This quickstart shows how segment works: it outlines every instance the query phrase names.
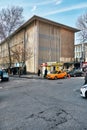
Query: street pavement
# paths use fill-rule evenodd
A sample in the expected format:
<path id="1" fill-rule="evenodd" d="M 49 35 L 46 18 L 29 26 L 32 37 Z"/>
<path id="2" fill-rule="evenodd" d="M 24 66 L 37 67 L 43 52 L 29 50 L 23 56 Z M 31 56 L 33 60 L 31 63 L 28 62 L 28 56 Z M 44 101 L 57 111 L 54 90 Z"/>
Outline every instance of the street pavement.
<path id="1" fill-rule="evenodd" d="M 20 78 L 13 76 L 15 77 L 10 77 L 10 78 L 9 82 L 4 82 L 0 84 L 0 87 L 2 87 L 2 89 L 0 89 L 0 130 L 87 130 L 87 100 L 82 98 L 79 91 L 81 84 L 83 84 L 84 80 L 82 77 L 76 78 L 78 77 L 72 78 L 63 79 L 55 80 L 42 80 L 31 78 L 33 79 L 23 78 L 18 77 Z M 39 78 L 36 74 L 35 77 Z"/>

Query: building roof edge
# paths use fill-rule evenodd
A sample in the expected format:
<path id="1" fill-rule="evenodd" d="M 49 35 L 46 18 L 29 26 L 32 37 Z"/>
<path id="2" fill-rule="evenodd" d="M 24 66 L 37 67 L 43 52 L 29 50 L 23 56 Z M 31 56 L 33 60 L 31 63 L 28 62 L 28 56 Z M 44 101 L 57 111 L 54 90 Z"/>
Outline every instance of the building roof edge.
<path id="1" fill-rule="evenodd" d="M 62 24 L 59 23 L 45 18 L 35 15 L 33 16 L 22 25 L 9 36 L 6 38 L 11 37 L 20 31 L 28 25 L 35 20 L 37 20 L 51 24 L 58 26 L 58 27 L 67 29 L 73 31 L 74 33 L 80 31 L 80 30 L 66 25 Z M 3 40 L 0 44 L 1 44 L 6 41 L 6 40 L 7 39 Z"/>

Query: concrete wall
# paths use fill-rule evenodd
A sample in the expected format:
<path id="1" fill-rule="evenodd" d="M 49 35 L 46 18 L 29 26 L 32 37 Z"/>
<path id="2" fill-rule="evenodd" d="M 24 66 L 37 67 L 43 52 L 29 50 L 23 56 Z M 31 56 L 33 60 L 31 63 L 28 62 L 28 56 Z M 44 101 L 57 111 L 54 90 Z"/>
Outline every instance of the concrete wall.
<path id="1" fill-rule="evenodd" d="M 74 33 L 70 31 L 65 29 L 61 29 L 61 33 L 60 36 L 61 34 L 60 39 L 60 44 L 61 48 L 60 53 L 60 61 L 63 62 L 69 62 L 74 61 Z"/>
<path id="2" fill-rule="evenodd" d="M 60 53 L 59 55 L 60 44 L 59 39 L 60 32 L 60 28 L 56 27 L 56 26 L 41 22 L 39 24 L 39 64 L 44 63 L 42 62 L 46 62 L 59 61 L 60 60 L 59 57 Z"/>
<path id="3" fill-rule="evenodd" d="M 54 61 L 63 62 L 69 62 L 74 61 L 74 33 L 72 31 L 62 28 L 58 28 L 58 26 L 56 26 L 49 24 L 41 22 L 39 24 L 39 41 L 40 39 L 39 44 L 39 64 L 45 62 L 50 62 Z"/>
<path id="4" fill-rule="evenodd" d="M 25 48 L 29 48 L 30 46 L 31 50 L 32 48 L 33 54 L 32 58 L 28 59 L 26 62 L 27 67 L 27 71 L 33 73 L 37 73 L 38 67 L 38 53 L 39 39 L 39 27 L 38 26 L 39 22 L 38 21 L 34 21 L 33 23 L 26 27 L 25 36 Z"/>

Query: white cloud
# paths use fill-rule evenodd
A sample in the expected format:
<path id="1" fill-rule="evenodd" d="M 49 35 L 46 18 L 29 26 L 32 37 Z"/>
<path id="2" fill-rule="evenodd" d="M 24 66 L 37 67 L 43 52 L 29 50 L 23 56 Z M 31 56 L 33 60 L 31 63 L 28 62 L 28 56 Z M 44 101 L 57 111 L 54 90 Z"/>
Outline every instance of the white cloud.
<path id="1" fill-rule="evenodd" d="M 63 3 L 62 2 L 62 0 L 55 0 L 56 5 Z"/>
<path id="2" fill-rule="evenodd" d="M 35 4 L 38 5 L 45 5 L 53 3 L 59 4 L 63 1 L 61 0 L 48 0 L 50 1 L 46 1 Z"/>
<path id="3" fill-rule="evenodd" d="M 54 0 L 49 0 L 51 1 L 47 1 L 36 3 L 36 5 L 45 5 L 49 4 L 54 3 Z"/>
<path id="4" fill-rule="evenodd" d="M 83 8 L 87 8 L 87 3 L 80 3 L 82 4 L 75 5 L 68 7 L 60 9 L 53 11 L 49 12 L 43 15 L 46 16 L 51 15 L 64 12 L 75 10 Z"/>
<path id="5" fill-rule="evenodd" d="M 54 3 L 59 4 L 63 1 L 61 0 L 43 0 L 45 1 L 34 3 L 21 3 L 21 6 L 26 7 L 39 6 L 47 5 L 50 4 Z"/>
<path id="6" fill-rule="evenodd" d="M 38 7 L 34 5 L 31 11 L 34 12 L 37 8 Z"/>

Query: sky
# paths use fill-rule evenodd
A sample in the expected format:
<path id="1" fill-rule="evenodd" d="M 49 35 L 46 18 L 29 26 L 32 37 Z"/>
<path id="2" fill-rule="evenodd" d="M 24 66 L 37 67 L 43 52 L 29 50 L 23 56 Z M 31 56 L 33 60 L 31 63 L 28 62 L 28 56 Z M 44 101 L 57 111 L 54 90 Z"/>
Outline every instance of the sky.
<path id="1" fill-rule="evenodd" d="M 41 17 L 49 19 L 62 24 L 67 25 L 72 27 L 77 28 L 76 24 L 78 17 L 82 15 L 87 12 L 87 0 L 0 0 L 0 9 L 9 7 L 14 6 L 18 6 L 23 7 L 23 14 L 25 21 L 26 21 L 32 17 L 34 15 L 41 16 Z"/>

